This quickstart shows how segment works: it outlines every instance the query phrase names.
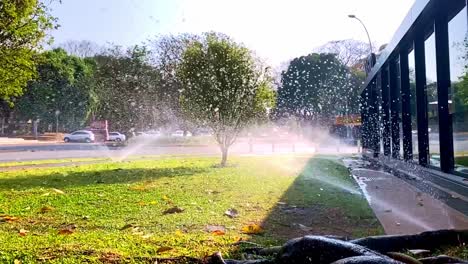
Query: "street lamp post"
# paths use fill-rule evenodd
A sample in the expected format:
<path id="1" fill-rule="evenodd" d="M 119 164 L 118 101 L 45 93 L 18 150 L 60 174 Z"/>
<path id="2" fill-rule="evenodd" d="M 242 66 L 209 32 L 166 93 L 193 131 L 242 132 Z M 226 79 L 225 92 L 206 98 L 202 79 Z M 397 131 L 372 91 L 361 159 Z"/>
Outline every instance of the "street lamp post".
<path id="1" fill-rule="evenodd" d="M 352 14 L 348 15 L 349 18 L 355 19 L 359 21 L 364 28 L 368 38 L 370 50 L 370 55 L 372 58 L 373 49 L 371 39 L 367 29 L 365 25 L 359 18 Z"/>

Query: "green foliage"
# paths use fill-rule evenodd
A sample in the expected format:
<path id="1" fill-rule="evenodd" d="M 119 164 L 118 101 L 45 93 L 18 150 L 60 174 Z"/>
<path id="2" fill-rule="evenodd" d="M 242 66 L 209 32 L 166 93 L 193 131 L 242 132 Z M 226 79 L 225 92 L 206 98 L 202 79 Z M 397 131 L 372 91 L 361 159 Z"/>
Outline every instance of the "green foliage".
<path id="1" fill-rule="evenodd" d="M 278 114 L 285 116 L 294 116 L 304 120 L 321 122 L 325 122 L 331 117 L 341 114 L 349 113 L 351 109 L 352 105 L 357 106 L 358 99 L 357 95 L 360 86 L 358 85 L 362 78 L 359 72 L 351 71 L 338 59 L 336 54 L 320 54 L 314 53 L 309 55 L 300 57 L 292 60 L 287 70 L 282 75 L 281 86 L 278 91 Z"/>
<path id="2" fill-rule="evenodd" d="M 23 94 L 23 89 L 27 84 L 36 74 L 36 63 L 35 58 L 36 52 L 42 48 L 42 45 L 46 39 L 46 31 L 56 27 L 56 19 L 50 16 L 47 8 L 43 3 L 38 0 L 2 0 L 0 3 L 0 99 L 11 103 L 11 97 L 17 97 Z"/>
<path id="3" fill-rule="evenodd" d="M 266 91 L 267 87 L 265 82 L 264 71 L 259 68 L 250 51 L 225 36 L 210 33 L 205 35 L 203 40 L 193 42 L 183 54 L 183 60 L 178 69 L 178 75 L 184 85 L 181 95 L 181 104 L 186 113 L 199 123 L 208 126 L 213 130 L 216 140 L 220 146 L 223 153 L 222 166 L 226 161 L 228 148 L 233 144 L 239 132 L 246 126 L 258 118 L 259 113 L 265 112 L 271 98 L 270 94 Z"/>
<path id="4" fill-rule="evenodd" d="M 16 113 L 23 119 L 40 119 L 43 130 L 47 129 L 49 126 L 54 127 L 53 131 L 55 131 L 56 111 L 59 111 L 60 129 L 67 131 L 82 128 L 90 115 L 95 103 L 94 99 L 94 82 L 93 78 L 94 68 L 93 62 L 69 55 L 63 49 L 56 49 L 41 54 L 38 66 L 38 78 L 29 83 L 25 94 L 17 102 Z"/>
<path id="5" fill-rule="evenodd" d="M 158 117 L 158 96 L 160 80 L 160 74 L 155 67 L 149 64 L 148 59 L 149 50 L 144 46 L 135 46 L 124 51 L 119 47 L 114 47 L 108 50 L 107 54 L 96 56 L 97 66 L 96 79 L 97 85 L 96 94 L 99 102 L 94 116 L 98 119 L 109 120 L 110 129 L 126 133 L 135 130 L 133 129 L 143 130 L 151 128 L 157 123 Z"/>

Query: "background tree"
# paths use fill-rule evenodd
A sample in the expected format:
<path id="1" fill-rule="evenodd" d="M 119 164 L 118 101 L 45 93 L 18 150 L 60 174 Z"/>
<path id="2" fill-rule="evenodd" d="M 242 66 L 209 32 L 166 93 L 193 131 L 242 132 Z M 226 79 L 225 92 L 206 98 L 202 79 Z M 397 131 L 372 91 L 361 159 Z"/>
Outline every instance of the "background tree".
<path id="1" fill-rule="evenodd" d="M 11 105 L 11 98 L 19 96 L 23 93 L 23 89 L 31 79 L 35 76 L 36 70 L 36 63 L 34 58 L 37 52 L 48 39 L 46 39 L 46 33 L 48 29 L 56 28 L 56 19 L 49 15 L 47 7 L 40 0 L 2 0 L 0 3 L 0 99 L 10 103 Z"/>
<path id="2" fill-rule="evenodd" d="M 205 35 L 202 40 L 192 42 L 183 55 L 183 60 L 177 72 L 184 87 L 181 93 L 181 101 L 183 108 L 187 114 L 200 123 L 208 126 L 213 130 L 215 138 L 220 147 L 222 153 L 221 166 L 226 166 L 229 147 L 234 143 L 240 131 L 258 117 L 259 113 L 267 109 L 270 96 L 267 87 L 264 71 L 257 66 L 251 52 L 246 48 L 236 43 L 227 37 L 219 34 L 211 33 Z"/>
<path id="3" fill-rule="evenodd" d="M 335 54 L 320 54 L 314 53 L 309 55 L 300 57 L 292 60 L 287 70 L 282 73 L 282 77 L 281 86 L 278 90 L 277 109 L 279 115 L 296 117 L 303 122 L 326 125 L 330 118 L 345 112 L 347 106 L 345 98 L 349 96 L 350 78 L 350 72 L 346 66 L 341 62 Z"/>
<path id="4" fill-rule="evenodd" d="M 160 73 L 155 67 L 149 64 L 149 50 L 144 46 L 135 46 L 123 51 L 120 47 L 116 46 L 109 49 L 105 55 L 100 55 L 95 57 L 97 63 L 96 78 L 96 93 L 98 100 L 98 104 L 94 116 L 97 119 L 108 120 L 111 129 L 123 132 L 131 132 L 136 129 L 143 130 L 154 128 L 157 122 L 158 116 L 158 88 L 160 84 Z"/>
<path id="5" fill-rule="evenodd" d="M 70 40 L 65 42 L 58 45 L 61 48 L 71 55 L 72 55 L 83 58 L 92 57 L 97 55 L 105 51 L 104 47 L 102 47 L 95 43 L 87 40 Z"/>
<path id="6" fill-rule="evenodd" d="M 84 60 L 75 56 L 70 56 L 62 49 L 55 49 L 43 53 L 37 68 L 38 70 L 38 77 L 29 83 L 24 96 L 19 99 L 16 104 L 15 111 L 20 119 L 31 120 L 41 119 L 40 126 L 42 131 L 48 130 L 52 127 L 55 132 L 56 118 L 56 114 L 59 114 L 60 122 L 60 130 L 68 131 L 82 128 L 85 124 L 95 105 L 94 84 L 93 78 L 94 66 L 93 62 Z"/>
<path id="7" fill-rule="evenodd" d="M 187 34 L 180 35 L 173 35 L 163 36 L 151 41 L 150 45 L 152 49 L 151 56 L 151 63 L 157 67 L 161 74 L 161 84 L 158 90 L 159 102 L 157 106 L 159 113 L 159 123 L 168 130 L 179 129 L 183 130 L 185 135 L 189 129 L 196 134 L 196 125 L 190 119 L 185 116 L 180 104 L 180 92 L 184 89 L 176 73 L 177 67 L 181 64 L 182 60 L 183 54 L 187 48 L 193 41 L 197 40 L 198 36 Z"/>
<path id="8" fill-rule="evenodd" d="M 319 53 L 329 53 L 336 54 L 338 59 L 345 65 L 350 68 L 358 68 L 364 71 L 364 68 L 361 68 L 362 63 L 369 55 L 369 44 L 361 41 L 350 39 L 343 40 L 339 40 L 331 41 L 318 48 L 317 51 Z"/>

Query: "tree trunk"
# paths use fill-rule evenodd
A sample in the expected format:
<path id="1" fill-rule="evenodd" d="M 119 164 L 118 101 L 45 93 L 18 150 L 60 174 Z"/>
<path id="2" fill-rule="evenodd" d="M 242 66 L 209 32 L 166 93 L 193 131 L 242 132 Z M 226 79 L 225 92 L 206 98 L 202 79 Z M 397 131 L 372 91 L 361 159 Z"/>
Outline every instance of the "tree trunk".
<path id="1" fill-rule="evenodd" d="M 227 162 L 228 151 L 228 147 L 226 147 L 222 146 L 221 148 L 222 154 L 222 158 L 220 166 L 223 167 L 225 167 Z"/>

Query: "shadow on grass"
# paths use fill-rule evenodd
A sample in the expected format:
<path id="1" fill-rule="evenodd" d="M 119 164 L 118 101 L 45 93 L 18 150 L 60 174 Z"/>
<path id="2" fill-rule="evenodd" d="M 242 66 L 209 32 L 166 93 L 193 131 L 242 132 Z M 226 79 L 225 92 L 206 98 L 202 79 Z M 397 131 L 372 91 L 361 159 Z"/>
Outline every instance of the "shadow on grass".
<path id="1" fill-rule="evenodd" d="M 336 159 L 320 158 L 312 158 L 306 164 L 293 183 L 282 196 L 279 203 L 275 206 L 261 224 L 265 231 L 263 234 L 251 236 L 251 241 L 265 246 L 274 245 L 280 245 L 290 239 L 307 235 L 331 235 L 352 238 L 379 234 L 383 234 L 383 229 L 358 186 L 350 174 L 347 168 Z"/>
<path id="2" fill-rule="evenodd" d="M 69 171 L 52 172 L 41 174 L 24 176 L 20 176 L 3 178 L 0 182 L 0 189 L 11 190 L 9 189 L 22 190 L 39 187 L 48 187 L 61 188 L 108 184 L 134 183 L 148 180 L 152 180 L 165 177 L 168 178 L 189 176 L 207 171 L 207 168 L 197 167 L 190 167 L 181 166 L 170 168 L 120 168 L 104 170 L 89 170 L 73 172 Z"/>

